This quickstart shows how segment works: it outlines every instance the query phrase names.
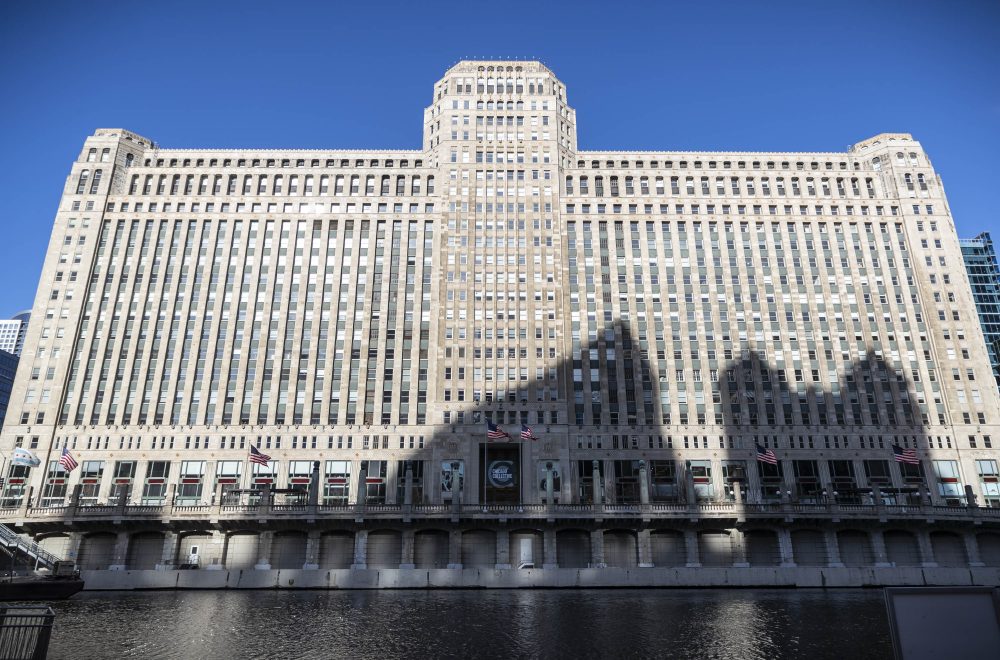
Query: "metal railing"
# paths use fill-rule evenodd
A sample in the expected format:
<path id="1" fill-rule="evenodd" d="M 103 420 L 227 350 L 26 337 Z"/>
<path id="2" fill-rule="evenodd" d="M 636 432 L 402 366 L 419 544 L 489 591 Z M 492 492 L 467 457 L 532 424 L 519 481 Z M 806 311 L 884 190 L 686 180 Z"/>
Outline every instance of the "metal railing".
<path id="1" fill-rule="evenodd" d="M 44 660 L 47 656 L 55 614 L 51 608 L 46 606 L 0 606 L 0 656 L 6 660 Z"/>
<path id="2" fill-rule="evenodd" d="M 1000 522 L 1000 508 L 914 504 L 900 505 L 839 503 L 832 501 L 817 503 L 783 501 L 749 503 L 730 501 L 620 503 L 424 504 L 409 505 L 377 502 L 362 504 L 279 504 L 271 502 L 182 505 L 123 504 L 111 507 L 104 505 L 38 508 L 0 509 L 0 520 L 20 524 L 27 519 L 38 523 L 78 521 L 123 520 L 147 520 L 152 521 L 242 519 L 251 520 L 308 518 L 312 519 L 477 518 L 549 518 L 572 519 L 580 518 L 659 519 L 702 518 L 711 519 L 761 519 L 795 516 L 816 519 L 868 518 L 881 519 L 940 519 Z M 5 527 L 7 533 L 0 529 L 0 544 L 11 542 L 28 543 Z M 47 562 L 58 560 L 41 549 L 31 548 L 30 553 L 47 555 Z"/>
<path id="3" fill-rule="evenodd" d="M 0 523 L 0 544 L 9 549 L 13 553 L 19 552 L 27 556 L 50 569 L 54 569 L 57 562 L 61 561 L 60 558 L 42 548 L 33 541 L 22 537 L 4 524 Z"/>

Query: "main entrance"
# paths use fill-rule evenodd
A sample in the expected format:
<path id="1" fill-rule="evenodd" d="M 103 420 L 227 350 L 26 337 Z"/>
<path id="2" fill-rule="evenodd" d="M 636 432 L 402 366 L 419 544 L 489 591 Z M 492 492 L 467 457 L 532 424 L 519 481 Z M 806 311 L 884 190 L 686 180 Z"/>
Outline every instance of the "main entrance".
<path id="1" fill-rule="evenodd" d="M 480 501 L 484 504 L 518 504 L 521 500 L 520 445 L 515 443 L 481 443 L 479 456 L 481 468 L 479 492 Z"/>

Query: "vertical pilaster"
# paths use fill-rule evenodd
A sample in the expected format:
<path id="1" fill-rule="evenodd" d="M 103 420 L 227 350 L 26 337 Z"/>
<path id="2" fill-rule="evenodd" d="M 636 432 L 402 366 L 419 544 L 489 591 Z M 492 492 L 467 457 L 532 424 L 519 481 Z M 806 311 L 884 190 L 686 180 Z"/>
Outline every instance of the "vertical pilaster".
<path id="1" fill-rule="evenodd" d="M 79 551 L 83 538 L 83 532 L 69 532 L 69 542 L 65 559 L 76 563 L 79 555 Z"/>
<path id="2" fill-rule="evenodd" d="M 156 570 L 171 570 L 176 569 L 180 536 L 175 532 L 169 531 L 164 534 L 164 540 L 162 550 L 161 560 L 155 567 Z"/>
<path id="3" fill-rule="evenodd" d="M 321 534 L 319 530 L 310 530 L 307 536 L 306 553 L 305 562 L 303 566 L 303 570 L 315 570 L 319 569 L 319 557 L 321 542 Z"/>
<path id="4" fill-rule="evenodd" d="M 935 557 L 928 530 L 920 530 L 916 533 L 921 560 L 922 567 L 938 567 Z"/>
<path id="5" fill-rule="evenodd" d="M 216 461 L 210 460 L 205 462 L 204 471 L 202 476 L 201 495 L 201 502 L 205 504 L 210 504 L 214 503 L 215 494 L 211 487 L 216 471 Z"/>
<path id="6" fill-rule="evenodd" d="M 225 555 L 225 550 L 226 538 L 224 533 L 217 530 L 211 530 L 209 545 L 213 548 L 212 552 L 208 553 L 213 562 L 203 567 L 207 570 L 223 570 L 225 567 L 222 562 Z"/>
<path id="7" fill-rule="evenodd" d="M 408 507 L 413 505 L 413 473 L 412 468 L 408 463 L 404 475 L 404 498 L 403 505 Z"/>
<path id="8" fill-rule="evenodd" d="M 698 537 L 697 530 L 685 530 L 684 534 L 686 553 L 686 567 L 694 568 L 701 567 L 700 556 L 698 542 Z"/>
<path id="9" fill-rule="evenodd" d="M 825 530 L 824 535 L 826 545 L 828 566 L 833 567 L 843 567 L 844 565 L 840 556 L 839 545 L 836 532 L 835 530 Z"/>
<path id="10" fill-rule="evenodd" d="M 463 567 L 461 554 L 462 544 L 462 532 L 459 528 L 449 531 L 449 562 L 447 567 L 450 569 L 460 569 Z"/>
<path id="11" fill-rule="evenodd" d="M 544 529 L 543 536 L 543 559 L 542 568 L 558 568 L 557 541 L 557 534 L 555 529 Z"/>
<path id="12" fill-rule="evenodd" d="M 397 504 L 398 492 L 397 486 L 398 480 L 398 462 L 391 460 L 387 462 L 386 479 L 386 496 L 385 500 L 387 504 Z"/>
<path id="13" fill-rule="evenodd" d="M 969 567 L 980 567 L 985 566 L 980 554 L 980 550 L 975 532 L 969 531 L 962 535 L 965 543 Z"/>
<path id="14" fill-rule="evenodd" d="M 366 499 L 367 487 L 366 483 L 367 479 L 367 471 L 359 469 L 357 484 L 355 490 L 355 498 L 354 500 L 357 505 L 363 507 L 366 503 Z"/>
<path id="15" fill-rule="evenodd" d="M 649 505 L 650 496 L 647 464 L 645 460 L 640 461 L 639 478 L 640 483 L 639 484 L 640 489 L 639 493 L 640 497 L 640 504 L 645 505 Z M 646 530 L 646 537 L 648 540 L 648 530 Z"/>
<path id="16" fill-rule="evenodd" d="M 97 504 L 107 503 L 113 483 L 113 461 L 106 462 L 104 471 L 98 491 L 97 498 Z"/>
<path id="17" fill-rule="evenodd" d="M 741 529 L 733 528 L 730 533 L 733 555 L 733 566 L 737 568 L 744 568 L 750 566 L 746 556 L 746 540 L 745 535 Z"/>
<path id="18" fill-rule="evenodd" d="M 259 534 L 258 543 L 258 563 L 254 566 L 255 570 L 271 570 L 271 558 L 274 535 L 274 531 L 264 531 Z"/>
<path id="19" fill-rule="evenodd" d="M 591 552 L 592 556 L 591 561 L 592 566 L 596 568 L 606 568 L 604 549 L 604 533 L 603 529 L 599 529 L 591 531 Z"/>
<path id="20" fill-rule="evenodd" d="M 880 529 L 874 529 L 870 534 L 873 552 L 874 562 L 874 567 L 891 567 L 892 565 L 888 558 L 883 531 Z M 873 489 L 873 493 L 879 493 Z"/>
<path id="21" fill-rule="evenodd" d="M 367 568 L 367 550 L 368 530 L 358 530 L 355 535 L 354 561 L 351 568 L 361 570 Z M 412 533 L 410 546 L 411 550 L 411 562 L 412 560 Z"/>
<path id="22" fill-rule="evenodd" d="M 638 565 L 640 568 L 653 567 L 651 552 L 650 529 L 640 529 L 637 534 L 638 556 Z"/>
<path id="23" fill-rule="evenodd" d="M 401 539 L 401 562 L 399 568 L 404 569 L 411 569 L 415 568 L 414 558 L 415 538 L 415 533 L 413 529 L 406 529 L 402 532 Z"/>
<path id="24" fill-rule="evenodd" d="M 795 567 L 794 551 L 790 534 L 790 530 L 786 527 L 778 528 L 778 537 L 781 567 Z"/>
<path id="25" fill-rule="evenodd" d="M 127 563 L 127 555 L 129 544 L 129 532 L 122 531 L 117 534 L 116 542 L 114 547 L 112 561 L 107 570 L 118 571 L 122 571 L 127 570 L 126 561 Z"/>
<path id="26" fill-rule="evenodd" d="M 509 533 L 507 529 L 501 529 L 496 532 L 496 558 L 495 567 L 497 570 L 510 569 L 511 567 L 509 555 L 510 550 L 509 543 Z"/>

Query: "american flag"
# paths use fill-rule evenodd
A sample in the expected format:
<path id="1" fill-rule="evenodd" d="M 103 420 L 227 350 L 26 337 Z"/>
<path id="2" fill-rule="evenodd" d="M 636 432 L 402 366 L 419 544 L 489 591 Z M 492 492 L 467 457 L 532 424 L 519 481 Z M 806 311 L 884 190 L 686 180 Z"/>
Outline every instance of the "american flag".
<path id="1" fill-rule="evenodd" d="M 892 448 L 895 461 L 909 464 L 918 465 L 920 461 L 916 453 L 916 450 L 911 448 L 905 449 L 893 443 Z"/>
<path id="2" fill-rule="evenodd" d="M 272 457 L 261 452 L 254 446 L 250 444 L 250 454 L 249 459 L 251 463 L 254 463 L 267 466 Z"/>
<path id="3" fill-rule="evenodd" d="M 62 451 L 61 456 L 58 462 L 67 472 L 72 472 L 78 465 L 78 463 L 67 448 L 65 446 Z"/>
<path id="4" fill-rule="evenodd" d="M 487 436 L 489 439 L 493 439 L 510 438 L 509 434 L 505 432 L 497 425 L 488 420 L 487 421 Z"/>
<path id="5" fill-rule="evenodd" d="M 538 440 L 538 437 L 534 435 L 530 427 L 522 424 L 520 435 L 521 439 L 528 440 Z"/>
<path id="6" fill-rule="evenodd" d="M 767 463 L 773 465 L 777 465 L 777 458 L 773 451 L 769 448 L 765 448 L 756 443 L 756 458 L 758 461 Z"/>

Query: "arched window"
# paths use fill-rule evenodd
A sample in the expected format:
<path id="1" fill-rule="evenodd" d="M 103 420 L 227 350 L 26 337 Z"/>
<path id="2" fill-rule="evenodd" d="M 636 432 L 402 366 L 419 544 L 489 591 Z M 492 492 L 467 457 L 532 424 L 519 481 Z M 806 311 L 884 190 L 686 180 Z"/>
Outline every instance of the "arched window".
<path id="1" fill-rule="evenodd" d="M 427 194 L 429 195 L 434 194 L 434 176 L 427 176 Z"/>
<path id="2" fill-rule="evenodd" d="M 237 183 L 237 175 L 230 175 L 229 178 L 227 188 L 227 194 L 232 195 L 236 193 Z"/>
<path id="3" fill-rule="evenodd" d="M 97 194 L 102 175 L 102 170 L 100 169 L 95 170 L 91 185 L 90 194 Z"/>
<path id="4" fill-rule="evenodd" d="M 405 176 L 402 175 L 398 175 L 396 181 L 396 195 L 399 196 L 405 195 Z"/>
<path id="5" fill-rule="evenodd" d="M 110 156 L 110 149 L 108 148 L 104 148 L 101 153 L 101 162 L 109 162 Z"/>
<path id="6" fill-rule="evenodd" d="M 877 172 L 881 170 L 881 165 L 880 158 L 877 156 L 872 158 L 871 162 L 873 170 Z"/>
<path id="7" fill-rule="evenodd" d="M 135 194 L 137 191 L 140 177 L 136 173 L 132 178 L 129 190 L 129 194 Z"/>
<path id="8" fill-rule="evenodd" d="M 193 191 L 194 179 L 195 178 L 193 174 L 190 174 L 186 176 L 184 191 L 184 195 L 191 195 Z"/>
<path id="9" fill-rule="evenodd" d="M 134 155 L 130 153 L 126 154 L 125 163 L 125 167 L 128 168 L 132 166 L 134 162 Z"/>
<path id="10" fill-rule="evenodd" d="M 267 193 L 267 187 L 268 175 L 261 175 L 259 178 L 257 188 L 257 195 L 263 195 Z"/>
<path id="11" fill-rule="evenodd" d="M 246 195 L 251 194 L 252 190 L 252 175 L 245 175 L 243 183 L 243 194 Z"/>
<path id="12" fill-rule="evenodd" d="M 381 196 L 386 196 L 390 194 L 390 177 L 387 175 L 383 175 L 381 180 L 380 193 Z"/>
<path id="13" fill-rule="evenodd" d="M 421 178 L 418 174 L 412 178 L 411 189 L 411 194 L 416 196 L 421 194 Z"/>
<path id="14" fill-rule="evenodd" d="M 325 196 L 329 194 L 329 175 L 322 175 L 320 178 L 320 185 L 319 194 Z"/>
<path id="15" fill-rule="evenodd" d="M 89 178 L 90 171 L 85 169 L 86 170 L 82 170 L 79 176 L 76 194 L 83 194 L 86 189 L 86 185 Z"/>
<path id="16" fill-rule="evenodd" d="M 298 195 L 298 175 L 290 175 L 289 179 L 288 194 L 291 195 Z"/>
<path id="17" fill-rule="evenodd" d="M 222 185 L 223 175 L 216 175 L 214 178 L 213 189 L 212 194 L 217 195 L 221 194 L 222 190 Z"/>
<path id="18" fill-rule="evenodd" d="M 366 182 L 365 195 L 374 195 L 375 191 L 375 175 L 366 175 Z"/>
<path id="19" fill-rule="evenodd" d="M 90 148 L 85 162 L 95 162 L 97 158 L 97 148 Z"/>
<path id="20" fill-rule="evenodd" d="M 205 195 L 208 191 L 208 187 L 209 175 L 202 175 L 200 179 L 198 193 L 200 195 Z"/>
<path id="21" fill-rule="evenodd" d="M 178 175 L 174 175 L 172 180 L 170 192 L 171 195 L 178 195 L 180 188 L 180 181 L 181 177 L 178 173 Z"/>

